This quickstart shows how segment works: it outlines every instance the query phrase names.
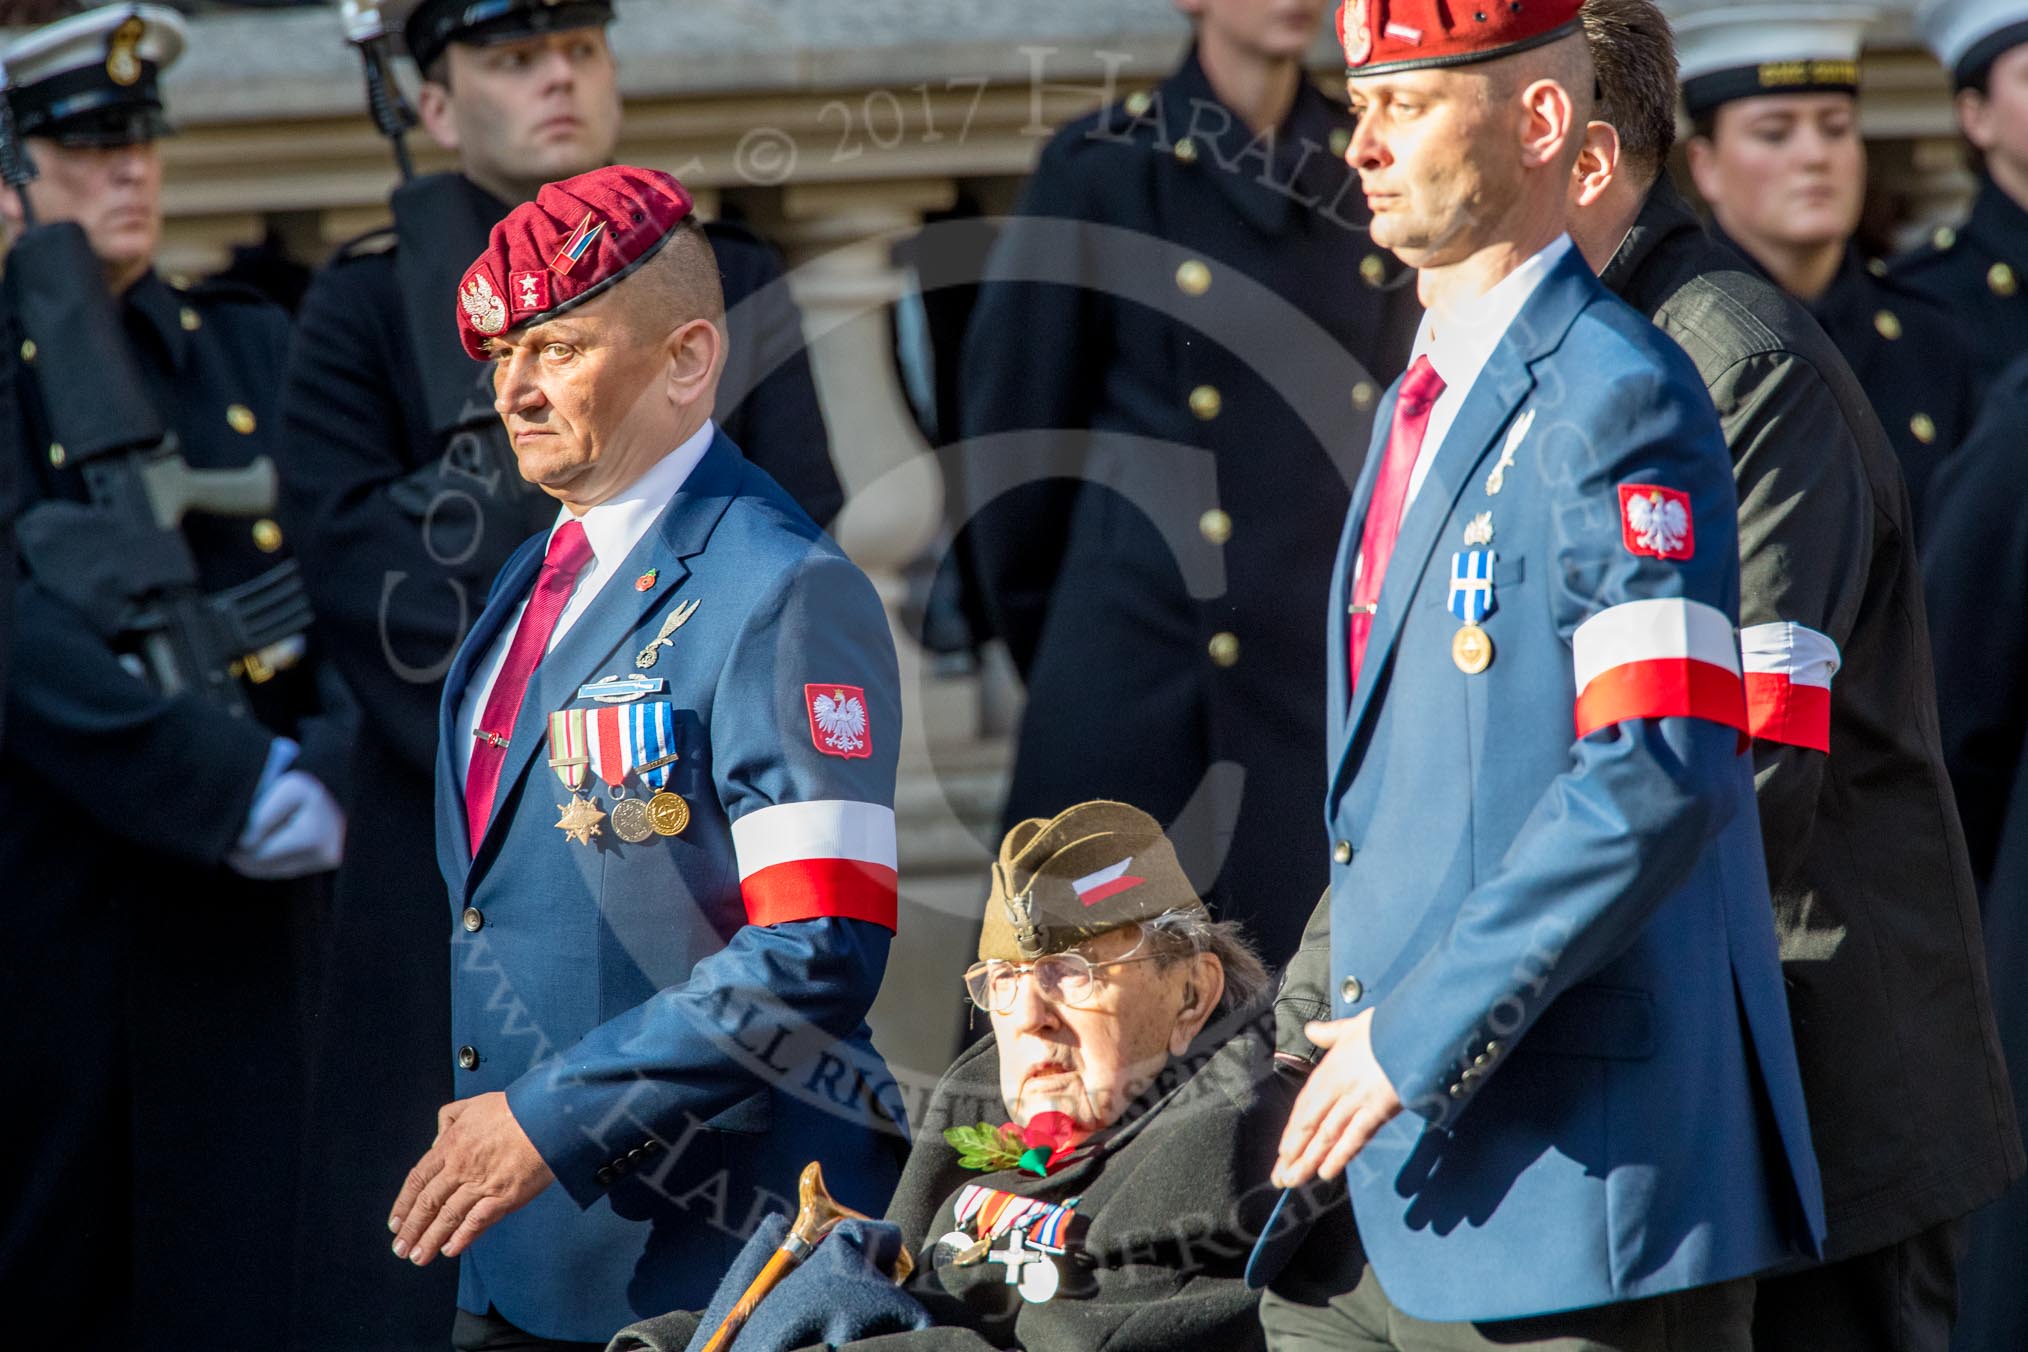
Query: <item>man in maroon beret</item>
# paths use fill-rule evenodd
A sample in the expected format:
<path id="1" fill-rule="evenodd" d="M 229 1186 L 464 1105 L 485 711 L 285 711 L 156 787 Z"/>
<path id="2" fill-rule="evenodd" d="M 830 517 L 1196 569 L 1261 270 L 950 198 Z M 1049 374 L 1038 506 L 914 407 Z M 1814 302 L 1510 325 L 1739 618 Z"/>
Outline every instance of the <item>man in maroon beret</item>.
<path id="1" fill-rule="evenodd" d="M 1387 399 L 1342 540 L 1330 608 L 1329 783 L 1328 1005 L 1305 1032 L 1325 1052 L 1308 1074 L 1281 1141 L 1274 1181 L 1291 1190 L 1343 1175 L 1352 1207 L 1328 1208 L 1304 1256 L 1261 1305 L 1270 1347 L 1331 1349 L 1750 1352 L 1755 1273 L 1819 1253 L 1823 1204 L 1787 1013 L 1745 743 L 1747 705 L 1738 642 L 1739 553 L 1730 461 L 1709 395 L 1684 351 L 1602 287 L 1567 234 L 1569 184 L 1592 111 L 1596 79 L 1574 0 L 1350 0 L 1342 22 L 1352 104 L 1361 117 L 1349 154 L 1373 212 L 1373 239 L 1414 267 L 1427 311 L 1408 372 Z M 1293 1191 L 1256 1252 L 1249 1280 L 1270 1280 L 1300 1230 Z"/>
<path id="2" fill-rule="evenodd" d="M 458 1089 L 389 1215 L 396 1257 L 419 1265 L 462 1254 L 454 1345 L 463 1349 L 594 1347 L 645 1315 L 702 1305 L 748 1232 L 787 1196 L 812 1158 L 846 1204 L 877 1215 L 898 1177 L 900 1101 L 863 1023 L 881 981 L 896 915 L 893 792 L 901 713 L 896 663 L 883 609 L 869 582 L 767 473 L 752 465 L 711 420 L 725 344 L 717 265 L 681 184 L 665 174 L 620 165 L 549 185 L 502 221 L 447 302 L 468 355 L 492 363 L 492 387 L 522 478 L 562 505 L 553 525 L 510 558 L 448 675 L 437 759 L 437 856 L 451 902 L 451 1058 Z"/>

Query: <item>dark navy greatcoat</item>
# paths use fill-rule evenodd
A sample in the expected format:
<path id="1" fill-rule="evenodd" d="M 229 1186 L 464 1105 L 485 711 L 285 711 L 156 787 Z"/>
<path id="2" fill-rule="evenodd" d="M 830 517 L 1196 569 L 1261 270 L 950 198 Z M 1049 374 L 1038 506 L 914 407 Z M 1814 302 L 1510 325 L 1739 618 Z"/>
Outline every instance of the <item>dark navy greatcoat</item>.
<path id="1" fill-rule="evenodd" d="M 1894 260 L 1890 273 L 1897 282 L 1946 309 L 1972 358 L 1975 393 L 1981 399 L 2008 365 L 2028 352 L 2028 210 L 1989 177 L 1983 177 L 1969 216 L 1959 225 L 1937 227 L 1925 244 Z"/>
<path id="2" fill-rule="evenodd" d="M 1369 242 L 1362 191 L 1342 159 L 1352 120 L 1306 81 L 1282 126 L 1259 138 L 1217 98 L 1193 52 L 1161 87 L 1064 127 L 1049 144 L 991 259 L 965 345 L 962 404 L 969 546 L 984 604 L 1027 684 L 1027 702 L 1006 816 L 1010 823 L 1101 797 L 1133 802 L 1165 822 L 1194 881 L 1220 916 L 1245 920 L 1271 962 L 1288 958 L 1323 880 L 1310 786 L 1321 736 L 1324 663 L 1314 629 L 1338 532 L 1381 391 L 1403 366 L 1416 310 L 1412 283 Z"/>
<path id="3" fill-rule="evenodd" d="M 250 882 L 225 868 L 278 733 L 302 744 L 297 764 L 341 797 L 347 735 L 342 692 L 320 692 L 314 653 L 260 685 L 242 684 L 255 717 L 245 720 L 195 695 L 164 696 L 124 666 L 86 613 L 52 593 L 53 580 L 24 576 L 17 595 L 0 782 L 0 876 L 10 940 L 0 967 L 0 1013 L 15 1081 L 0 1138 L 0 1293 L 20 1336 L 88 1315 L 105 1340 L 133 1348 L 257 1346 L 279 1325 L 288 1284 L 289 1224 L 298 1145 L 300 944 L 323 908 L 329 876 L 296 882 Z M 213 283 L 184 292 L 150 272 L 117 301 L 125 336 L 155 406 L 195 469 L 240 469 L 262 454 L 283 460 L 278 396 L 287 317 L 243 288 Z M 11 316 L 5 320 L 0 447 L 27 503 L 88 498 L 77 464 L 54 465 L 35 377 L 93 379 L 93 372 L 37 372 L 21 360 L 22 337 Z M 208 593 L 253 579 L 288 557 L 285 538 L 271 519 L 191 515 L 184 530 Z"/>

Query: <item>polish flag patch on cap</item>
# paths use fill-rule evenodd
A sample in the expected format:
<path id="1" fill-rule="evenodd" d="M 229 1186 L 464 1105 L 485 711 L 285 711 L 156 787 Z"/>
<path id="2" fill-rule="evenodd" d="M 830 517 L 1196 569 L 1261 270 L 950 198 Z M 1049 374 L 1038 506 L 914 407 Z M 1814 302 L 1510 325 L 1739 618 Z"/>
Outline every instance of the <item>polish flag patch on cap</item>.
<path id="1" fill-rule="evenodd" d="M 1650 484 L 1626 483 L 1618 487 L 1625 549 L 1635 555 L 1673 561 L 1689 560 L 1694 555 L 1694 530 L 1688 493 L 1678 490 Z"/>
<path id="2" fill-rule="evenodd" d="M 1134 861 L 1131 856 L 1105 868 L 1073 880 L 1071 886 L 1078 899 L 1084 906 L 1089 907 L 1143 883 L 1146 879 L 1128 873 Z"/>
<path id="3" fill-rule="evenodd" d="M 843 758 L 866 758 L 872 755 L 870 724 L 863 687 L 841 685 L 805 685 L 805 692 L 813 744 L 820 753 Z"/>

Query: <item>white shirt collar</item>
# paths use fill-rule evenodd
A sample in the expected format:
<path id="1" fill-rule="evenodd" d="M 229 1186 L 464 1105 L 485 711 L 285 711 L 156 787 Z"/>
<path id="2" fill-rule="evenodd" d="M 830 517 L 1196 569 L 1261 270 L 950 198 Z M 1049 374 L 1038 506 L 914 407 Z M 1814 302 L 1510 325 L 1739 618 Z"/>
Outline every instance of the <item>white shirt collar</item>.
<path id="1" fill-rule="evenodd" d="M 1440 330 L 1436 311 L 1428 312 L 1420 325 L 1411 359 L 1427 355 L 1449 392 L 1469 389 L 1519 313 L 1547 275 L 1574 246 L 1566 232 L 1538 251 L 1481 296 L 1464 300 L 1445 312 Z"/>
<path id="2" fill-rule="evenodd" d="M 648 531 L 706 453 L 716 433 L 715 421 L 708 419 L 695 433 L 648 469 L 633 484 L 578 517 L 594 555 L 594 571 L 602 578 L 619 566 Z M 550 535 L 572 517 L 567 507 L 561 509 Z"/>

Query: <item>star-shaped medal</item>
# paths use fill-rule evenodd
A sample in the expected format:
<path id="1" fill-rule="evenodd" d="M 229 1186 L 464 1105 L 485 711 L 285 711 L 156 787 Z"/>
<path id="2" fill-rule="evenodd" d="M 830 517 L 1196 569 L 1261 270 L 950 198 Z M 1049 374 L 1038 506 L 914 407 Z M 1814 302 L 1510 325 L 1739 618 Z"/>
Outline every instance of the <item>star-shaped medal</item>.
<path id="1" fill-rule="evenodd" d="M 564 832 L 568 839 L 577 843 L 589 845 L 592 837 L 600 834 L 600 824 L 607 815 L 597 807 L 595 800 L 585 797 L 574 797 L 570 802 L 560 807 L 560 817 L 555 827 Z"/>

